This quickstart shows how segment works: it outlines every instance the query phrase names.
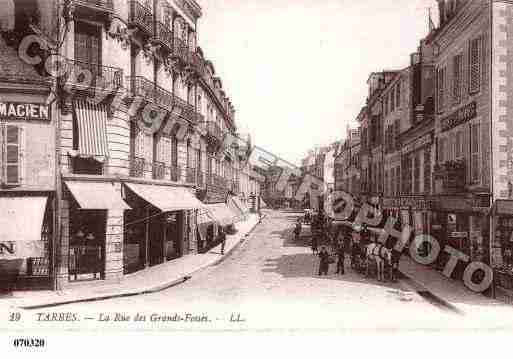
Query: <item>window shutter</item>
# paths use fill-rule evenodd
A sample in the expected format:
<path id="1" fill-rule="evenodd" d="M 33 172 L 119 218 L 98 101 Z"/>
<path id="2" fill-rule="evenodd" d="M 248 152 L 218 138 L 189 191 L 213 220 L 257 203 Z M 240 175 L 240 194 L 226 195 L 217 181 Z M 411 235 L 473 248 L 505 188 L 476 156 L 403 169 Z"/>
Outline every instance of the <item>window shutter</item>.
<path id="1" fill-rule="evenodd" d="M 469 91 L 471 94 L 479 92 L 481 83 L 481 72 L 482 50 L 481 44 L 482 42 L 482 37 L 471 39 L 469 49 Z"/>
<path id="2" fill-rule="evenodd" d="M 6 125 L 5 128 L 5 181 L 7 185 L 19 185 L 21 178 L 21 150 L 20 145 L 21 141 L 21 130 L 18 126 L 10 125 Z"/>
<path id="3" fill-rule="evenodd" d="M 458 55 L 454 57 L 453 64 L 453 101 L 458 104 L 461 100 L 461 78 L 462 56 Z"/>
<path id="4" fill-rule="evenodd" d="M 473 183 L 479 182 L 480 174 L 479 152 L 480 148 L 480 139 L 479 132 L 480 128 L 478 123 L 471 125 L 471 179 Z"/>
<path id="5" fill-rule="evenodd" d="M 396 94 L 396 107 L 399 108 L 401 107 L 401 83 L 400 81 L 397 85 Z"/>

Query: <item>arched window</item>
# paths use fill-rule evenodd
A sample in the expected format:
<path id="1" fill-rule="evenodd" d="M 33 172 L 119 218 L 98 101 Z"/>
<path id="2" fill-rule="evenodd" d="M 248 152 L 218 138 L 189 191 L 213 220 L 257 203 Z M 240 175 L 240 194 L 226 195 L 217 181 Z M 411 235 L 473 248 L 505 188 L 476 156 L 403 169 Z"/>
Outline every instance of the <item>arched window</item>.
<path id="1" fill-rule="evenodd" d="M 15 25 L 15 5 L 13 0 L 5 0 L 1 2 L 2 7 L 2 11 L 0 13 L 0 30 L 4 31 L 13 30 Z"/>

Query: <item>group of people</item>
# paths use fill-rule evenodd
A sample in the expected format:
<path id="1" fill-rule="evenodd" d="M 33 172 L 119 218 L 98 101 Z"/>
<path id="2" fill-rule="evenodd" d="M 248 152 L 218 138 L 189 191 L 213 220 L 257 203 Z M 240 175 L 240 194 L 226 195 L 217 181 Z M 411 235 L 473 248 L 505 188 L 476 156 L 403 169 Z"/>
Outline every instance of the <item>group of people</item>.
<path id="1" fill-rule="evenodd" d="M 313 254 L 319 257 L 319 264 L 318 275 L 327 275 L 331 264 L 336 263 L 336 274 L 345 275 L 345 268 L 344 268 L 346 253 L 350 254 L 352 268 L 360 272 L 368 272 L 367 246 L 373 242 L 369 231 L 364 228 L 359 232 L 354 232 L 348 228 L 332 228 L 329 222 L 321 214 L 314 215 L 310 218 L 311 222 L 311 249 Z M 391 250 L 391 259 L 387 265 L 391 266 L 392 270 L 391 279 L 393 280 L 396 276 L 400 253 Z M 301 233 L 302 225 L 301 219 L 298 219 L 294 229 L 295 238 L 298 239 Z"/>

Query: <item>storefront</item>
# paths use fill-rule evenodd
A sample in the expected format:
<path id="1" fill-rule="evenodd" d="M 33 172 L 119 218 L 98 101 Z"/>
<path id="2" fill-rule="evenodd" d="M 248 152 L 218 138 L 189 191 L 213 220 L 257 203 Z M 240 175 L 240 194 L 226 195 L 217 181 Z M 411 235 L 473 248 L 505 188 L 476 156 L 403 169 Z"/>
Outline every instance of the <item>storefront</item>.
<path id="1" fill-rule="evenodd" d="M 97 280 L 106 279 L 106 272 L 112 269 L 111 263 L 118 262 L 117 257 L 122 248 L 121 227 L 119 222 L 122 218 L 125 211 L 131 209 L 122 198 L 120 190 L 121 183 L 79 181 L 65 180 L 65 196 L 68 200 L 69 206 L 69 232 L 66 237 L 69 238 L 68 246 L 69 250 L 68 261 L 68 281 Z"/>
<path id="2" fill-rule="evenodd" d="M 38 193 L 33 195 L 14 193 L 2 193 L 0 200 L 0 271 L 2 275 L 0 279 L 0 292 L 12 290 L 33 289 L 52 289 L 52 284 L 53 250 L 52 246 L 53 228 L 53 195 L 49 193 Z"/>
<path id="3" fill-rule="evenodd" d="M 433 204 L 433 211 L 430 226 L 431 234 L 439 243 L 442 249 L 448 245 L 469 256 L 471 261 L 482 260 L 488 257 L 489 235 L 489 219 L 488 215 L 490 206 L 489 195 L 475 195 L 470 194 L 459 196 L 439 196 Z M 461 279 L 466 265 L 460 261 L 453 274 L 454 279 Z M 449 259 L 449 255 L 443 250 L 439 257 L 438 265 L 439 269 L 443 268 Z"/>
<path id="4" fill-rule="evenodd" d="M 195 233 L 191 216 L 204 205 L 192 194 L 188 188 L 145 184 L 125 183 L 123 188 L 125 199 L 132 209 L 126 212 L 124 230 L 124 273 L 130 273 L 151 266 L 155 266 L 197 251 L 197 247 L 194 243 Z"/>
<path id="5" fill-rule="evenodd" d="M 496 200 L 491 212 L 491 222 L 493 235 L 490 247 L 490 257 L 491 265 L 494 270 L 494 275 L 496 291 L 505 290 L 510 302 L 513 297 L 513 200 Z M 499 293 L 498 298 L 503 293 Z"/>

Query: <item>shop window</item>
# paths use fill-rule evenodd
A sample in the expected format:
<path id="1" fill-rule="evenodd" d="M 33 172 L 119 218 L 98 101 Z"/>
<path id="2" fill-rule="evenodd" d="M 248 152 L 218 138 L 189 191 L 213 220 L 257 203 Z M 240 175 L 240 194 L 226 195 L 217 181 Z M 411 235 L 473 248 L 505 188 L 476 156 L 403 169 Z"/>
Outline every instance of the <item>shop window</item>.
<path id="1" fill-rule="evenodd" d="M 480 147 L 480 127 L 479 123 L 471 124 L 471 179 L 473 183 L 479 182 L 480 176 L 480 165 L 479 161 L 480 157 L 479 155 Z"/>
<path id="2" fill-rule="evenodd" d="M 0 124 L 0 145 L 1 153 L 0 160 L 1 170 L 0 177 L 2 184 L 9 186 L 17 186 L 21 185 L 22 153 L 21 139 L 22 137 L 22 128 L 16 125 L 4 124 Z"/>
<path id="3" fill-rule="evenodd" d="M 479 37 L 474 39 L 470 40 L 469 49 L 469 93 L 472 94 L 476 93 L 480 91 L 481 83 L 482 69 L 481 60 L 483 56 L 483 51 L 482 46 L 483 42 L 481 37 Z"/>

